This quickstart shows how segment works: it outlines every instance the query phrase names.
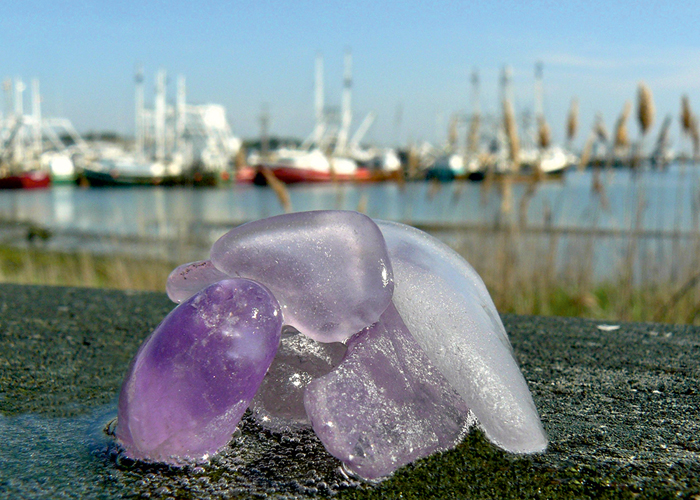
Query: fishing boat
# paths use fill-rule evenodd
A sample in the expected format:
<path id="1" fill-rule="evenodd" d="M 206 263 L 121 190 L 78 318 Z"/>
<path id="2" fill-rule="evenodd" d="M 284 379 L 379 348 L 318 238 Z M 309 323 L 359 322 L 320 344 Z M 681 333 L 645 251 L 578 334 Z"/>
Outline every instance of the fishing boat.
<path id="1" fill-rule="evenodd" d="M 173 172 L 168 172 L 166 165 L 160 162 L 140 162 L 127 156 L 121 158 L 97 160 L 84 167 L 80 175 L 79 183 L 93 187 L 118 187 L 141 186 L 172 185 L 178 182 L 178 175 Z"/>
<path id="2" fill-rule="evenodd" d="M 374 119 L 371 112 L 350 140 L 348 139 L 352 121 L 351 98 L 351 55 L 348 51 L 345 56 L 344 82 L 341 111 L 340 123 L 336 123 L 337 117 L 327 113 L 324 104 L 323 61 L 320 55 L 316 59 L 315 105 L 316 125 L 311 135 L 297 148 L 282 147 L 270 154 L 248 159 L 250 165 L 254 165 L 258 171 L 253 182 L 259 185 L 264 185 L 268 182 L 265 173 L 271 172 L 279 181 L 289 184 L 311 182 L 361 182 L 375 179 L 369 168 L 358 166 L 358 162 L 353 157 L 353 152 L 358 150 L 360 140 Z"/>
<path id="3" fill-rule="evenodd" d="M 427 168 L 425 173 L 428 180 L 433 179 L 441 181 L 449 181 L 457 179 L 464 179 L 477 180 L 483 177 L 483 172 L 480 163 L 476 157 L 465 158 L 465 155 L 460 153 L 443 154 L 436 158 L 434 163 L 431 167 Z"/>
<path id="4" fill-rule="evenodd" d="M 319 149 L 306 150 L 287 148 L 280 148 L 270 160 L 261 162 L 257 167 L 258 173 L 253 181 L 257 184 L 264 184 L 264 177 L 261 173 L 262 168 L 269 169 L 275 177 L 286 184 L 343 181 L 367 181 L 371 179 L 370 171 L 365 168 L 360 168 L 354 160 L 348 158 L 338 157 L 327 158 Z"/>
<path id="5" fill-rule="evenodd" d="M 23 188 L 32 188 L 43 187 L 60 182 L 73 181 L 75 173 L 74 159 L 88 154 L 87 145 L 67 118 L 46 118 L 42 114 L 38 79 L 32 79 L 32 106 L 31 113 L 26 113 L 23 104 L 26 87 L 20 78 L 15 80 L 6 80 L 4 86 L 6 94 L 6 115 L 0 118 L 0 164 L 4 165 L 5 175 L 0 174 L 2 187 Z"/>
<path id="6" fill-rule="evenodd" d="M 135 142 L 133 150 L 113 151 L 102 150 L 91 164 L 85 167 L 81 176 L 81 182 L 91 186 L 168 186 L 177 185 L 200 186 L 214 186 L 230 182 L 233 174 L 232 166 L 242 142 L 233 135 L 227 120 L 225 107 L 217 104 L 192 105 L 186 102 L 186 88 L 184 75 L 177 78 L 177 94 L 174 106 L 167 103 L 166 72 L 162 69 L 157 72 L 155 99 L 153 108 L 146 108 L 144 101 L 144 82 L 142 69 L 138 69 L 135 78 Z"/>
<path id="7" fill-rule="evenodd" d="M 544 149 L 534 148 L 524 150 L 520 152 L 520 165 L 526 171 L 532 171 L 539 170 L 540 173 L 552 175 L 563 173 L 567 168 L 576 163 L 576 157 L 559 146 L 550 146 Z"/>
<path id="8" fill-rule="evenodd" d="M 49 187 L 51 183 L 51 178 L 49 173 L 45 171 L 33 170 L 34 171 L 21 172 L 7 175 L 0 177 L 0 189 L 36 189 Z"/>

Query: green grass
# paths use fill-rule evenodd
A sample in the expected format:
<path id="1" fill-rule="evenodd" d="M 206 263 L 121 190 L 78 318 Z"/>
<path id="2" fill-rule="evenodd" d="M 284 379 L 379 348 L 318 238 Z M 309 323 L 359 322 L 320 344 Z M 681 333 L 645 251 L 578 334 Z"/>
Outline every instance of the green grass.
<path id="1" fill-rule="evenodd" d="M 22 284 L 70 286 L 135 290 L 164 291 L 166 278 L 175 265 L 158 259 L 143 258 L 115 255 L 95 255 L 88 253 L 78 253 L 56 252 L 33 248 L 26 248 L 0 247 L 0 282 Z"/>
<path id="2" fill-rule="evenodd" d="M 509 259 L 494 257 L 489 261 L 472 262 L 483 278 L 500 313 L 507 313 L 580 317 L 608 320 L 655 321 L 683 324 L 700 324 L 700 294 L 696 286 L 686 287 L 672 283 L 651 285 L 626 291 L 627 282 L 621 278 L 609 282 L 592 284 L 545 273 L 531 266 L 511 266 Z M 48 251 L 36 248 L 5 247 L 0 247 L 0 282 L 9 283 L 140 290 L 164 292 L 167 276 L 178 263 L 152 258 L 138 258 L 121 255 L 99 255 Z"/>

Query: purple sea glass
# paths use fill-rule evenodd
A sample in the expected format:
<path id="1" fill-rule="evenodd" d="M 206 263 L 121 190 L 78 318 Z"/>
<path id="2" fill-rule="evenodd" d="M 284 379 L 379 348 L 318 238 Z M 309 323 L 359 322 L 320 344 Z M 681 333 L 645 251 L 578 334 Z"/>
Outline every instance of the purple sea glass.
<path id="1" fill-rule="evenodd" d="M 331 454 L 338 458 L 352 471 L 365 479 L 374 479 L 387 475 L 399 467 L 438 450 L 452 448 L 459 441 L 468 422 L 469 408 L 431 362 L 413 338 L 393 305 L 390 305 L 377 323 L 358 333 L 349 340 L 346 356 L 337 369 L 325 376 L 311 382 L 307 387 L 304 403 L 315 432 Z"/>
<path id="2" fill-rule="evenodd" d="M 179 303 L 187 299 L 208 286 L 219 281 L 229 278 L 229 276 L 217 269 L 210 260 L 206 260 L 188 263 L 179 266 L 170 273 L 166 283 L 166 291 L 170 299 L 175 303 Z"/>
<path id="3" fill-rule="evenodd" d="M 319 343 L 289 327 L 284 327 L 278 351 L 250 407 L 256 419 L 263 427 L 274 432 L 280 432 L 301 427 L 309 427 L 311 424 L 307 416 L 303 400 L 305 390 L 309 382 L 327 374 L 339 365 L 347 349 L 346 345 L 338 342 L 328 343 Z"/>
<path id="4" fill-rule="evenodd" d="M 429 235 L 412 227 L 392 222 L 377 221 L 386 241 L 394 271 L 395 287 L 392 301 L 413 336 L 435 366 L 459 393 L 477 418 L 487 437 L 495 444 L 508 451 L 520 453 L 542 452 L 547 446 L 547 439 L 526 382 L 518 366 L 499 315 L 480 277 L 464 259 L 446 245 Z"/>
<path id="5" fill-rule="evenodd" d="M 277 302 L 268 289 L 256 282 L 245 279 L 229 279 L 211 285 L 175 308 L 143 343 L 132 362 L 120 392 L 116 436 L 130 458 L 179 464 L 187 460 L 206 457 L 226 445 L 259 386 L 277 350 L 280 341 L 282 316 Z"/>
<path id="6" fill-rule="evenodd" d="M 217 268 L 230 276 L 249 278 L 261 282 L 271 290 L 282 307 L 284 322 L 317 341 L 324 342 L 344 341 L 355 333 L 378 320 L 390 302 L 393 290 L 393 275 L 383 237 L 376 224 L 368 216 L 348 211 L 315 211 L 310 212 L 286 214 L 245 224 L 222 236 L 211 248 L 211 260 Z"/>

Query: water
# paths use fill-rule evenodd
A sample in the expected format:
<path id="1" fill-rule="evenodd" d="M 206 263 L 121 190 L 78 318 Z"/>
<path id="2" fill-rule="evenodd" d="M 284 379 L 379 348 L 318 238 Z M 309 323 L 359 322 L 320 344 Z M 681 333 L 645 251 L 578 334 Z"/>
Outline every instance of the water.
<path id="1" fill-rule="evenodd" d="M 161 256 L 179 262 L 204 257 L 211 243 L 228 229 L 240 223 L 283 213 L 282 207 L 273 190 L 246 185 L 215 189 L 165 188 L 87 189 L 66 185 L 47 190 L 0 192 L 0 219 L 29 222 L 52 230 L 52 236 L 44 244 L 49 248 L 59 250 L 85 250 L 97 252 L 126 252 Z M 611 272 L 627 244 L 626 235 L 632 229 L 655 241 L 654 258 L 668 259 L 673 231 L 689 233 L 698 229 L 698 167 L 674 164 L 665 171 L 632 172 L 628 170 L 612 170 L 601 174 L 604 196 L 592 191 L 593 171 L 569 172 L 562 180 L 539 183 L 526 208 L 522 202 L 528 185 L 516 184 L 513 189 L 512 212 L 507 217 L 531 231 L 565 231 L 575 235 L 577 231 L 597 231 L 607 238 L 596 261 L 596 275 L 605 276 Z M 294 211 L 326 209 L 363 210 L 372 217 L 424 226 L 437 225 L 449 227 L 438 235 L 453 244 L 457 229 L 493 226 L 503 222 L 499 189 L 496 185 L 487 190 L 484 183 L 457 182 L 438 185 L 418 181 L 400 186 L 394 183 L 301 185 L 288 188 Z M 0 237 L 6 243 L 22 242 L 25 232 L 5 228 Z M 649 253 L 648 240 L 640 251 Z M 456 229 L 450 235 L 449 225 Z"/>

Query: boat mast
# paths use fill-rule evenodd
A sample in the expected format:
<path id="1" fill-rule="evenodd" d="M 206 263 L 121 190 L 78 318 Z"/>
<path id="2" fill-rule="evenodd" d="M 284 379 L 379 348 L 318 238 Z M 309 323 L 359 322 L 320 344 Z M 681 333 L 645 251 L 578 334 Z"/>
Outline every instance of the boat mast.
<path id="1" fill-rule="evenodd" d="M 470 124 L 469 133 L 467 139 L 467 152 L 469 156 L 477 153 L 479 144 L 479 134 L 481 117 L 480 116 L 480 92 L 478 71 L 475 68 L 472 73 L 471 81 L 472 91 L 472 114 Z"/>
<path id="2" fill-rule="evenodd" d="M 341 127 L 338 135 L 335 152 L 341 155 L 346 154 L 346 149 L 349 130 L 352 119 L 351 99 L 352 83 L 352 55 L 350 51 L 347 51 L 344 59 L 344 72 L 342 105 L 341 116 Z"/>
<path id="3" fill-rule="evenodd" d="M 23 120 L 23 116 L 24 112 L 23 107 L 23 93 L 26 87 L 20 78 L 17 78 L 15 82 L 15 101 L 14 112 L 17 125 L 19 127 L 14 142 L 14 161 L 18 163 L 22 162 L 24 158 L 24 139 Z"/>
<path id="4" fill-rule="evenodd" d="M 178 75 L 177 87 L 176 118 L 175 150 L 179 155 L 184 155 L 184 139 L 186 124 L 186 83 L 184 75 Z"/>
<path id="5" fill-rule="evenodd" d="M 5 97 L 4 114 L 3 116 L 4 120 L 7 120 L 7 127 L 11 126 L 10 120 L 13 118 L 13 86 L 11 78 L 7 78 L 3 83 L 3 89 L 5 93 Z"/>
<path id="6" fill-rule="evenodd" d="M 144 101 L 143 78 L 143 70 L 142 66 L 138 66 L 135 75 L 135 151 L 137 158 L 142 158 L 144 151 Z"/>
<path id="7" fill-rule="evenodd" d="M 41 105 L 41 101 L 39 87 L 39 80 L 35 78 L 32 81 L 32 111 L 34 123 L 33 131 L 34 135 L 34 148 L 37 158 L 42 152 L 42 126 Z"/>
<path id="8" fill-rule="evenodd" d="M 263 103 L 261 108 L 260 123 L 260 128 L 261 156 L 264 161 L 268 160 L 269 156 L 269 132 L 268 130 L 270 117 L 268 103 Z"/>
<path id="9" fill-rule="evenodd" d="M 316 126 L 314 132 L 314 139 L 315 147 L 320 147 L 323 138 L 325 127 L 324 104 L 324 80 L 323 57 L 320 53 L 316 55 L 315 76 L 315 104 Z"/>
<path id="10" fill-rule="evenodd" d="M 535 117 L 538 122 L 543 118 L 543 66 L 541 62 L 537 62 L 535 69 Z"/>
<path id="11" fill-rule="evenodd" d="M 550 137 L 550 131 L 544 116 L 543 101 L 543 66 L 541 62 L 538 62 L 535 67 L 535 101 L 536 143 L 538 147 L 543 149 L 549 147 Z"/>
<path id="12" fill-rule="evenodd" d="M 160 69 L 157 73 L 155 107 L 155 131 L 156 147 L 155 156 L 157 161 L 161 161 L 165 159 L 165 131 L 166 109 L 166 73 L 164 69 Z"/>

